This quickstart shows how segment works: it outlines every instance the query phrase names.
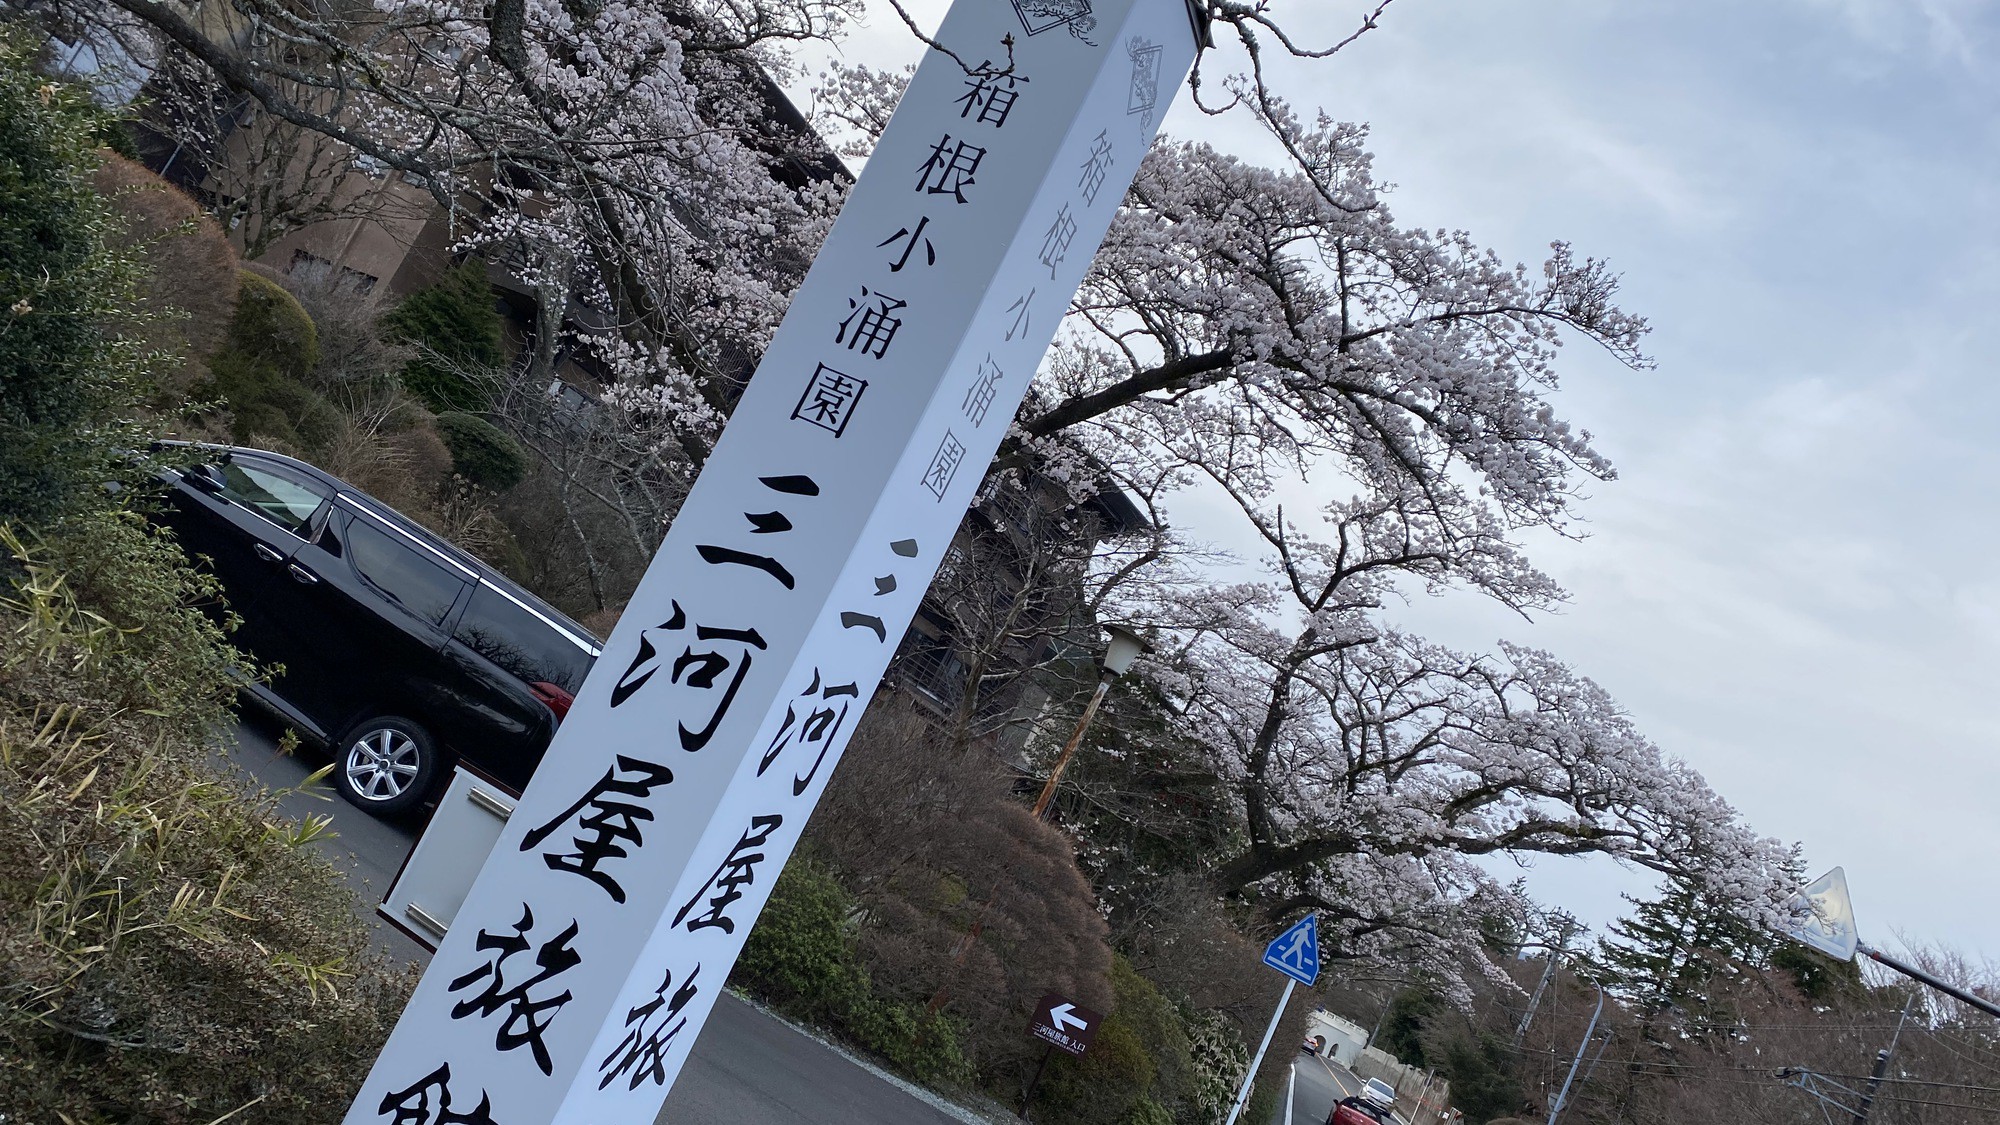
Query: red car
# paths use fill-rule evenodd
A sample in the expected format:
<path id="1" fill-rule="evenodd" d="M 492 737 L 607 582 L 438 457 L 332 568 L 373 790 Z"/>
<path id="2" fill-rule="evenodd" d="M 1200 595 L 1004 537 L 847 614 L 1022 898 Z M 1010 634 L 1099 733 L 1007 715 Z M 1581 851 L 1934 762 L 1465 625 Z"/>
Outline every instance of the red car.
<path id="1" fill-rule="evenodd" d="M 1392 1119 L 1387 1112 L 1379 1109 L 1354 1097 L 1347 1097 L 1336 1104 L 1326 1125 L 1391 1125 Z"/>

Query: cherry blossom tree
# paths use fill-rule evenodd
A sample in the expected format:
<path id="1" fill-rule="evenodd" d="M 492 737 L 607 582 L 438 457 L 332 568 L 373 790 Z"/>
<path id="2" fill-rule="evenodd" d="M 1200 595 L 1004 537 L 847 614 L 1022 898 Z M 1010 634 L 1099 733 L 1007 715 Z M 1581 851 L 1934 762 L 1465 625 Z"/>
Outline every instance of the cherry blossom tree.
<path id="1" fill-rule="evenodd" d="M 1461 653 L 1390 627 L 1380 617 L 1384 604 L 1416 590 L 1464 584 L 1523 611 L 1553 606 L 1562 591 L 1533 569 L 1492 518 L 1460 505 L 1437 515 L 1434 495 L 1375 491 L 1329 505 L 1311 522 L 1270 515 L 1241 493 L 1247 519 L 1265 542 L 1273 580 L 1205 589 L 1177 583 L 1130 584 L 1112 601 L 1119 616 L 1152 629 L 1161 650 L 1140 667 L 1166 705 L 1181 743 L 1203 747 L 1229 795 L 1229 842 L 1205 868 L 1214 891 L 1253 906 L 1274 923 L 1317 909 L 1331 954 L 1427 968 L 1439 981 L 1459 980 L 1465 964 L 1483 965 L 1475 922 L 1481 915 L 1520 913 L 1519 891 L 1499 886 L 1483 858 L 1596 855 L 1700 881 L 1716 901 L 1765 922 L 1788 887 L 1789 849 L 1755 835 L 1697 773 L 1648 741 L 1605 691 L 1546 652 L 1504 643 L 1492 654 Z"/>

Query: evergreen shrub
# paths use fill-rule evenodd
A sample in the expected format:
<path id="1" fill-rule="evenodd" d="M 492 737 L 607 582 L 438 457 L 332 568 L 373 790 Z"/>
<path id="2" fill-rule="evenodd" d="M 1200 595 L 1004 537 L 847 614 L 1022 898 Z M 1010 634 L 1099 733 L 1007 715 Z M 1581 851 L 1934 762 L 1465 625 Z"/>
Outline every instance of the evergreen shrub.
<path id="1" fill-rule="evenodd" d="M 503 361 L 502 322 L 483 263 L 474 258 L 451 269 L 438 283 L 412 294 L 385 316 L 384 323 L 391 338 L 419 349 L 402 371 L 404 386 L 438 412 L 483 410 L 490 405 L 490 391 L 467 372 L 497 366 Z"/>
<path id="2" fill-rule="evenodd" d="M 220 398 L 231 412 L 231 437 L 238 442 L 274 444 L 307 454 L 329 447 L 339 436 L 345 423 L 339 411 L 303 382 L 320 358 L 316 327 L 297 299 L 277 284 L 253 271 L 241 270 L 239 293 L 226 344 L 209 360 L 211 378 L 199 394 Z"/>
<path id="3" fill-rule="evenodd" d="M 286 821 L 268 797 L 218 772 L 242 666 L 219 627 L 196 607 L 219 595 L 170 538 L 133 512 L 154 472 L 135 426 L 155 381 L 131 250 L 90 187 L 107 121 L 87 95 L 34 73 L 29 50 L 0 30 L 0 1116 L 21 1123 L 196 1125 L 232 1121 L 334 1125 L 399 1012 L 408 985 L 373 959 L 352 893 L 311 845 L 327 823 Z"/>
<path id="4" fill-rule="evenodd" d="M 522 480 L 528 469 L 527 455 L 512 437 L 489 422 L 475 415 L 449 410 L 436 416 L 437 429 L 450 450 L 455 471 L 470 481 L 495 492 L 504 492 Z"/>

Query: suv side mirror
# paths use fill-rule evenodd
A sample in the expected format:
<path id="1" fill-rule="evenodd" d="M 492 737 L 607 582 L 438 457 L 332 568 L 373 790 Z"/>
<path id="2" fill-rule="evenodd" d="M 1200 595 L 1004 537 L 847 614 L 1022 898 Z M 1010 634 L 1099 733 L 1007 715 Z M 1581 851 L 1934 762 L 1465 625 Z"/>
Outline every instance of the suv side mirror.
<path id="1" fill-rule="evenodd" d="M 195 489 L 213 494 L 221 493 L 227 485 L 218 468 L 212 464 L 203 463 L 183 471 L 183 481 Z"/>

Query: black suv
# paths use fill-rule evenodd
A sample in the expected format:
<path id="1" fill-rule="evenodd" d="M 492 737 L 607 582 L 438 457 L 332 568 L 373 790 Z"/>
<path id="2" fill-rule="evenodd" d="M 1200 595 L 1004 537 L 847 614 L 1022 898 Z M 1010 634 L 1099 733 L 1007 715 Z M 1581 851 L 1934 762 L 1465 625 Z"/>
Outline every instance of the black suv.
<path id="1" fill-rule="evenodd" d="M 366 494 L 298 460 L 262 450 L 193 446 L 203 464 L 166 473 L 170 486 L 163 516 L 188 552 L 211 567 L 242 623 L 231 639 L 260 663 L 283 667 L 269 682 L 245 685 L 247 693 L 301 733 L 333 749 L 335 785 L 350 802 L 378 814 L 401 812 L 421 803 L 458 758 L 518 791 L 525 786 L 601 647 L 594 636 L 482 563 Z"/>

